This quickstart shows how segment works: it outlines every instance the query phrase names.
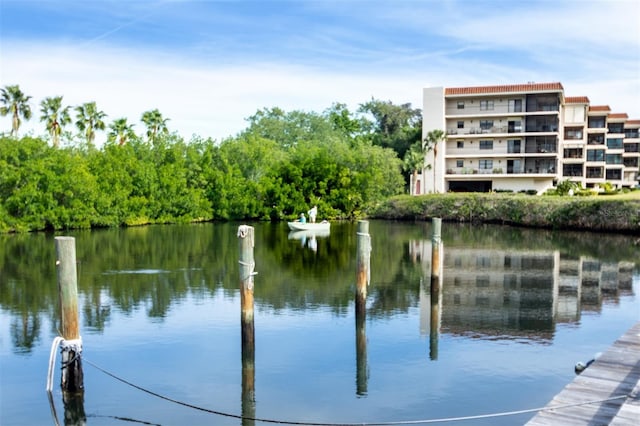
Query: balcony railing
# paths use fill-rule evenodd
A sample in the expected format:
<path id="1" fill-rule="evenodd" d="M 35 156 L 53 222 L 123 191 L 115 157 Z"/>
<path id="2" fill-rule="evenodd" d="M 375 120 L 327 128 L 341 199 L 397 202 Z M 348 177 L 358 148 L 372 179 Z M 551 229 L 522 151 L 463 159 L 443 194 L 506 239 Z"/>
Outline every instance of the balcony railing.
<path id="1" fill-rule="evenodd" d="M 503 168 L 486 169 L 468 168 L 450 168 L 446 170 L 446 175 L 482 175 L 491 174 L 495 175 L 514 174 L 544 174 L 555 175 L 555 170 L 552 166 L 548 168 L 535 168 L 515 170 L 511 169 L 504 170 Z"/>

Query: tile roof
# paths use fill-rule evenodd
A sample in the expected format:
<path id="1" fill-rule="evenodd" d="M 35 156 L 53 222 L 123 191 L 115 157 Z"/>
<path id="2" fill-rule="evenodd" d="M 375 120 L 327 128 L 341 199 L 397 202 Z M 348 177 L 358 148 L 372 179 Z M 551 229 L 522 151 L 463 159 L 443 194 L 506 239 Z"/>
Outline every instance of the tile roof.
<path id="1" fill-rule="evenodd" d="M 565 103 L 568 104 L 584 103 L 587 104 L 590 102 L 588 97 L 584 96 L 575 96 L 573 97 L 565 97 Z"/>
<path id="2" fill-rule="evenodd" d="M 475 94 L 524 93 L 547 91 L 563 91 L 562 83 L 556 82 L 554 83 L 533 83 L 509 85 L 479 86 L 473 87 L 445 88 L 445 95 L 470 95 Z"/>
<path id="3" fill-rule="evenodd" d="M 633 125 L 640 125 L 640 120 L 638 119 L 634 119 L 632 120 L 628 120 L 624 123 L 626 124 Z"/>
<path id="4" fill-rule="evenodd" d="M 626 119 L 628 118 L 628 114 L 626 113 L 612 113 L 608 114 L 608 116 L 609 119 Z"/>
<path id="5" fill-rule="evenodd" d="M 591 111 L 606 112 L 611 111 L 610 107 L 607 105 L 601 105 L 599 106 L 591 106 L 589 107 L 589 111 Z"/>

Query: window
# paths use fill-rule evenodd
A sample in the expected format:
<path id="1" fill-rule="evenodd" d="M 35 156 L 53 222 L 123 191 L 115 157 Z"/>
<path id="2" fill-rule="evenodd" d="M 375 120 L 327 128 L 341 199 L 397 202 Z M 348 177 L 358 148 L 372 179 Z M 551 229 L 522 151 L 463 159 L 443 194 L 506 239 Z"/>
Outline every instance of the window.
<path id="1" fill-rule="evenodd" d="M 464 127 L 464 121 L 458 121 L 457 124 L 457 128 L 459 129 L 463 129 Z"/>
<path id="2" fill-rule="evenodd" d="M 508 112 L 522 112 L 522 100 L 520 99 L 513 99 L 508 101 Z"/>
<path id="3" fill-rule="evenodd" d="M 606 179 L 609 180 L 620 180 L 622 179 L 622 175 L 621 170 L 617 169 L 612 169 L 614 170 L 606 170 Z"/>
<path id="4" fill-rule="evenodd" d="M 624 130 L 625 138 L 638 138 L 640 137 L 640 133 L 639 129 L 627 129 L 625 128 Z"/>
<path id="5" fill-rule="evenodd" d="M 463 101 L 458 101 L 457 104 L 457 109 L 464 109 L 465 107 L 465 105 Z"/>
<path id="6" fill-rule="evenodd" d="M 508 133 L 517 133 L 522 132 L 522 125 L 520 120 L 511 120 L 509 121 L 508 122 Z"/>
<path id="7" fill-rule="evenodd" d="M 610 123 L 608 126 L 608 132 L 611 133 L 624 133 L 623 124 L 621 123 Z"/>
<path id="8" fill-rule="evenodd" d="M 588 144 L 595 145 L 599 145 L 604 144 L 605 139 L 604 138 L 604 134 L 593 134 L 588 136 Z"/>
<path id="9" fill-rule="evenodd" d="M 481 100 L 480 103 L 480 109 L 481 111 L 492 110 L 494 109 L 494 101 L 492 100 Z"/>
<path id="10" fill-rule="evenodd" d="M 583 136 L 583 129 L 581 128 L 565 128 L 565 139 L 577 140 L 581 140 Z"/>
<path id="11" fill-rule="evenodd" d="M 587 150 L 587 161 L 604 161 L 604 155 L 605 151 L 603 150 Z"/>
<path id="12" fill-rule="evenodd" d="M 621 138 L 610 138 L 608 139 L 607 140 L 607 147 L 610 149 L 623 149 L 623 139 Z"/>
<path id="13" fill-rule="evenodd" d="M 493 126 L 493 120 L 480 120 L 480 129 L 485 130 L 490 130 Z"/>
<path id="14" fill-rule="evenodd" d="M 507 143 L 508 149 L 508 153 L 520 153 L 521 151 L 521 141 L 516 139 L 517 140 L 508 140 Z"/>
<path id="15" fill-rule="evenodd" d="M 588 127 L 591 128 L 605 128 L 605 117 L 589 117 L 588 120 Z"/>
<path id="16" fill-rule="evenodd" d="M 479 160 L 479 168 L 482 169 L 487 170 L 491 170 L 493 167 L 493 160 Z"/>
<path id="17" fill-rule="evenodd" d="M 464 161 L 462 160 L 456 160 L 456 166 L 457 168 L 461 168 L 464 167 Z"/>
<path id="18" fill-rule="evenodd" d="M 493 140 L 480 140 L 480 144 L 479 149 L 484 150 L 492 150 L 493 148 Z"/>
<path id="19" fill-rule="evenodd" d="M 622 155 L 618 154 L 606 154 L 605 159 L 606 164 L 623 164 Z"/>
<path id="20" fill-rule="evenodd" d="M 564 164 L 563 167 L 563 176 L 568 177 L 579 177 L 583 175 L 582 166 L 581 164 Z"/>
<path id="21" fill-rule="evenodd" d="M 586 170 L 586 177 L 589 178 L 602 178 L 603 176 L 603 171 L 601 167 L 587 167 Z"/>
<path id="22" fill-rule="evenodd" d="M 457 148 L 459 149 L 463 149 L 464 147 L 464 141 L 457 141 Z"/>

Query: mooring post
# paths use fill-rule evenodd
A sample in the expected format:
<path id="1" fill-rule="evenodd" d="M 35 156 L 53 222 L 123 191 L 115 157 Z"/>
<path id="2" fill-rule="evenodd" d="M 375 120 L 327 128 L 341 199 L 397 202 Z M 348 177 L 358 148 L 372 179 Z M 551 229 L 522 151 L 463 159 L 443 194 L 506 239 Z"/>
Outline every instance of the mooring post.
<path id="1" fill-rule="evenodd" d="M 370 262 L 371 242 L 369 232 L 369 225 L 368 221 L 361 220 L 358 222 L 357 239 L 357 263 L 356 286 L 356 319 L 360 315 L 364 316 L 365 312 L 367 291 L 367 285 L 369 284 L 370 272 Z"/>
<path id="2" fill-rule="evenodd" d="M 430 313 L 430 359 L 437 360 L 438 356 L 438 339 L 440 319 L 441 281 L 441 271 L 442 263 L 441 252 L 442 248 L 441 233 L 441 218 L 433 218 L 432 223 L 433 227 L 432 242 L 431 271 L 430 290 L 430 302 L 431 306 Z"/>
<path id="3" fill-rule="evenodd" d="M 242 347 L 249 349 L 254 347 L 254 297 L 253 293 L 255 269 L 254 254 L 254 228 L 246 225 L 241 225 L 238 229 L 240 255 L 239 259 L 240 269 L 241 314 L 242 338 Z"/>
<path id="4" fill-rule="evenodd" d="M 254 228 L 246 225 L 241 225 L 238 229 L 237 235 L 239 239 L 239 251 L 241 306 L 241 334 L 242 344 L 241 348 L 242 364 L 242 426 L 250 426 L 254 424 L 255 410 L 255 347 L 254 324 L 254 298 L 253 293 L 255 269 L 254 254 Z"/>
<path id="5" fill-rule="evenodd" d="M 359 395 L 367 395 L 368 368 L 367 363 L 366 320 L 366 306 L 367 288 L 370 278 L 370 260 L 371 244 L 369 232 L 369 223 L 366 221 L 359 221 L 357 233 L 357 266 L 355 304 L 356 326 L 356 355 L 357 373 L 356 382 L 357 388 L 356 393 Z"/>
<path id="6" fill-rule="evenodd" d="M 82 343 L 79 331 L 77 291 L 77 276 L 75 242 L 74 237 L 55 237 L 55 241 L 57 260 L 56 262 L 59 294 L 60 298 L 62 336 L 64 340 L 61 344 L 61 355 L 62 361 L 61 384 L 63 392 L 79 393 L 84 391 L 82 363 L 81 359 Z"/>
<path id="7" fill-rule="evenodd" d="M 432 279 L 440 276 L 440 261 L 441 239 L 441 218 L 433 218 L 432 221 L 432 252 L 431 265 L 432 269 L 431 273 Z"/>

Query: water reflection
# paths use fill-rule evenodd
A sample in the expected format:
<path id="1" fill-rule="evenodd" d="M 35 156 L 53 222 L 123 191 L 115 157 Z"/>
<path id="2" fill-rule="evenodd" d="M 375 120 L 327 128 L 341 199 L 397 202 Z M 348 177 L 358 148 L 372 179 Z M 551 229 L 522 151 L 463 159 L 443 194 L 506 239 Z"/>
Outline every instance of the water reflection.
<path id="1" fill-rule="evenodd" d="M 449 333 L 491 339 L 515 339 L 522 338 L 540 343 L 548 343 L 553 337 L 556 325 L 560 323 L 578 323 L 583 311 L 599 311 L 604 303 L 617 303 L 621 296 L 632 294 L 632 280 L 635 263 L 630 261 L 604 261 L 586 256 L 575 256 L 562 253 L 558 250 L 508 250 L 485 248 L 471 248 L 449 247 L 444 246 L 444 259 L 441 318 L 443 329 Z M 433 335 L 436 327 L 433 323 L 439 317 L 434 312 L 433 292 L 421 286 L 421 333 Z M 411 257 L 428 269 L 428 261 L 432 243 L 424 239 L 409 242 Z"/>
<path id="2" fill-rule="evenodd" d="M 324 230 L 313 230 L 297 231 L 293 231 L 288 234 L 288 239 L 300 240 L 302 247 L 306 247 L 313 251 L 313 252 L 317 252 L 318 248 L 318 238 L 327 238 L 330 234 L 330 229 Z"/>
<path id="3" fill-rule="evenodd" d="M 490 336 L 511 335 L 544 341 L 552 338 L 555 324 L 579 321 L 582 312 L 600 310 L 603 303 L 616 303 L 623 295 L 632 293 L 632 277 L 637 272 L 640 247 L 632 245 L 633 238 L 621 235 L 557 232 L 502 227 L 444 224 L 442 231 L 443 252 L 441 320 L 444 332 Z M 179 304 L 191 296 L 201 300 L 220 292 L 231 298 L 238 295 L 236 224 L 200 224 L 70 232 L 76 241 L 83 330 L 102 334 L 115 312 L 129 314 L 142 310 L 154 321 L 164 321 L 172 305 Z M 352 303 L 357 229 L 353 223 L 335 223 L 329 236 L 317 237 L 317 250 L 300 247 L 301 240 L 290 239 L 286 224 L 256 224 L 256 261 L 261 283 L 255 287 L 256 306 L 270 311 L 315 309 L 322 305 L 338 316 L 346 316 Z M 54 235 L 41 233 L 26 235 L 0 235 L 0 306 L 7 315 L 12 348 L 15 353 L 29 354 L 41 341 L 44 333 L 50 334 L 58 328 L 58 298 L 55 282 Z M 413 224 L 371 221 L 372 248 L 371 283 L 367 296 L 367 320 L 391 317 L 418 306 L 423 309 L 421 333 L 431 335 L 430 316 L 431 305 L 428 284 L 431 254 L 430 227 L 428 223 Z"/>

